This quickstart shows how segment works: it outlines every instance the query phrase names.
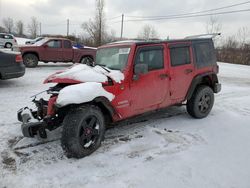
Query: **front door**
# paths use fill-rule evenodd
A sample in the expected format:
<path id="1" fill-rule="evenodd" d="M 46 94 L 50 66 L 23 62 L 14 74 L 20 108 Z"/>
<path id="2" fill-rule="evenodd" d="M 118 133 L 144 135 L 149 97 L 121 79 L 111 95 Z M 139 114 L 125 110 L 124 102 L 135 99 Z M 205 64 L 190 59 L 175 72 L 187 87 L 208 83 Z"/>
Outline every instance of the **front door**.
<path id="1" fill-rule="evenodd" d="M 143 113 L 152 110 L 156 109 L 158 105 L 159 105 L 168 99 L 170 97 L 166 94 L 168 93 L 169 81 L 167 71 L 167 66 L 164 62 L 166 55 L 164 52 L 165 45 L 158 45 L 152 46 L 142 46 L 137 49 L 135 58 L 134 62 L 134 66 L 137 64 L 148 64 L 148 73 L 142 74 L 137 78 L 134 77 L 131 83 L 131 107 L 134 113 L 137 114 Z"/>
<path id="2" fill-rule="evenodd" d="M 176 44 L 170 44 L 168 45 L 170 61 L 170 75 L 171 79 L 170 83 L 171 95 L 172 103 L 181 102 L 184 100 L 190 85 L 191 84 L 194 72 L 194 67 L 192 55 L 192 51 L 191 44 L 189 43 L 180 43 Z"/>
<path id="3" fill-rule="evenodd" d="M 50 62 L 54 62 L 63 61 L 63 55 L 62 42 L 63 41 L 59 40 L 54 39 L 56 40 L 51 40 L 44 44 L 46 45 L 42 46 L 44 47 L 42 51 L 42 52 L 41 56 L 42 55 L 41 59 L 44 61 Z"/>

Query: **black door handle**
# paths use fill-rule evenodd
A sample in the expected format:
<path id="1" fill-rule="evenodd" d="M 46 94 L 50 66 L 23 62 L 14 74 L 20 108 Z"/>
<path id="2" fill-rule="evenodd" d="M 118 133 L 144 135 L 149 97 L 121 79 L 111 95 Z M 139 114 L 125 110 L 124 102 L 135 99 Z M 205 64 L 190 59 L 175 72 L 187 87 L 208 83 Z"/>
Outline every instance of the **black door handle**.
<path id="1" fill-rule="evenodd" d="M 185 74 L 189 74 L 193 72 L 193 70 L 191 69 L 186 69 L 185 72 Z"/>

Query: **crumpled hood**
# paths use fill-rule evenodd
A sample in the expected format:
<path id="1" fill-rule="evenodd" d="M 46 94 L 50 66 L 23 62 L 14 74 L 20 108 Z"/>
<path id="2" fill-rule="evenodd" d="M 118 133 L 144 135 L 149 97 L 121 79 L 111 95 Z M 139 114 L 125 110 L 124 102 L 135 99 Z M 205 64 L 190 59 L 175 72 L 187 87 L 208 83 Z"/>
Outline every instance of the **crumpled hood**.
<path id="1" fill-rule="evenodd" d="M 76 64 L 71 67 L 65 70 L 57 72 L 48 77 L 44 82 L 45 83 L 79 83 L 88 82 L 107 83 L 108 81 L 108 77 L 109 77 L 114 81 L 120 84 L 123 79 L 124 81 L 124 76 L 122 72 L 117 70 L 111 70 L 106 68 L 104 69 L 100 66 L 96 65 L 98 66 L 93 67 L 83 64 Z"/>

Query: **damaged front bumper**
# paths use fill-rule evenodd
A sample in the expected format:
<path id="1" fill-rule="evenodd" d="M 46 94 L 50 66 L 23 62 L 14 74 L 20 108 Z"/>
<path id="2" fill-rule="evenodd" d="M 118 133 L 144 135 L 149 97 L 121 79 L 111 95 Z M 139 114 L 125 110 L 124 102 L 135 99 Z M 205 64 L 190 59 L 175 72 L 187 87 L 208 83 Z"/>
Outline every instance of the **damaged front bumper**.
<path id="1" fill-rule="evenodd" d="M 18 120 L 21 122 L 22 122 L 21 129 L 24 137 L 30 137 L 32 138 L 39 133 L 40 137 L 45 138 L 47 137 L 45 129 L 47 125 L 44 121 L 39 121 L 38 119 L 34 118 L 35 112 L 34 112 L 27 107 L 20 109 L 17 113 Z"/>

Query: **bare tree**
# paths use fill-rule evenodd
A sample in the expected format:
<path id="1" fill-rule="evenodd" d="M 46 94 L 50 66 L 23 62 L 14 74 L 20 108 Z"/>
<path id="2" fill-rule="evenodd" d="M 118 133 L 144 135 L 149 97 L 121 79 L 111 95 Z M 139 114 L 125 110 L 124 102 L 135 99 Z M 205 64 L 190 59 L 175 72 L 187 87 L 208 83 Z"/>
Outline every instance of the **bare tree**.
<path id="1" fill-rule="evenodd" d="M 93 41 L 93 45 L 98 46 L 99 46 L 105 42 L 105 35 L 107 34 L 106 29 L 105 21 L 104 6 L 105 5 L 104 0 L 96 0 L 96 14 L 94 20 L 90 19 L 88 22 L 84 22 L 82 25 L 83 30 L 88 34 Z"/>
<path id="2" fill-rule="evenodd" d="M 36 38 L 38 34 L 39 27 L 39 23 L 36 17 L 31 17 L 31 21 L 29 25 L 28 23 L 28 31 L 32 38 Z"/>
<path id="3" fill-rule="evenodd" d="M 154 27 L 151 25 L 144 25 L 142 29 L 139 33 L 137 37 L 141 39 L 147 40 L 151 39 L 155 39 L 158 38 L 158 34 Z"/>
<path id="4" fill-rule="evenodd" d="M 219 33 L 221 31 L 222 27 L 222 25 L 219 21 L 218 17 L 212 16 L 211 16 L 209 20 L 206 24 L 206 32 L 209 34 L 215 33 Z"/>
<path id="5" fill-rule="evenodd" d="M 210 20 L 206 23 L 206 32 L 207 34 L 220 33 L 222 29 L 222 25 L 219 21 L 218 17 L 212 16 L 208 19 Z M 217 37 L 212 40 L 214 40 L 214 44 L 216 48 L 220 46 L 222 43 L 223 42 L 221 37 L 217 38 L 219 37 Z"/>
<path id="6" fill-rule="evenodd" d="M 1 25 L 0 28 L 0 32 L 5 32 L 5 30 Z"/>
<path id="7" fill-rule="evenodd" d="M 242 27 L 240 28 L 239 28 L 237 33 L 236 36 L 238 40 L 239 45 L 241 45 L 238 47 L 242 48 L 247 42 L 247 39 L 250 39 L 248 38 L 250 34 L 250 33 L 249 29 L 246 27 Z"/>
<path id="8" fill-rule="evenodd" d="M 24 34 L 24 25 L 22 21 L 20 20 L 16 22 L 16 32 L 19 36 L 23 36 Z"/>
<path id="9" fill-rule="evenodd" d="M 4 18 L 3 20 L 3 24 L 5 28 L 5 29 L 8 33 L 12 33 L 14 29 L 14 22 L 12 18 L 8 17 L 9 18 Z"/>

